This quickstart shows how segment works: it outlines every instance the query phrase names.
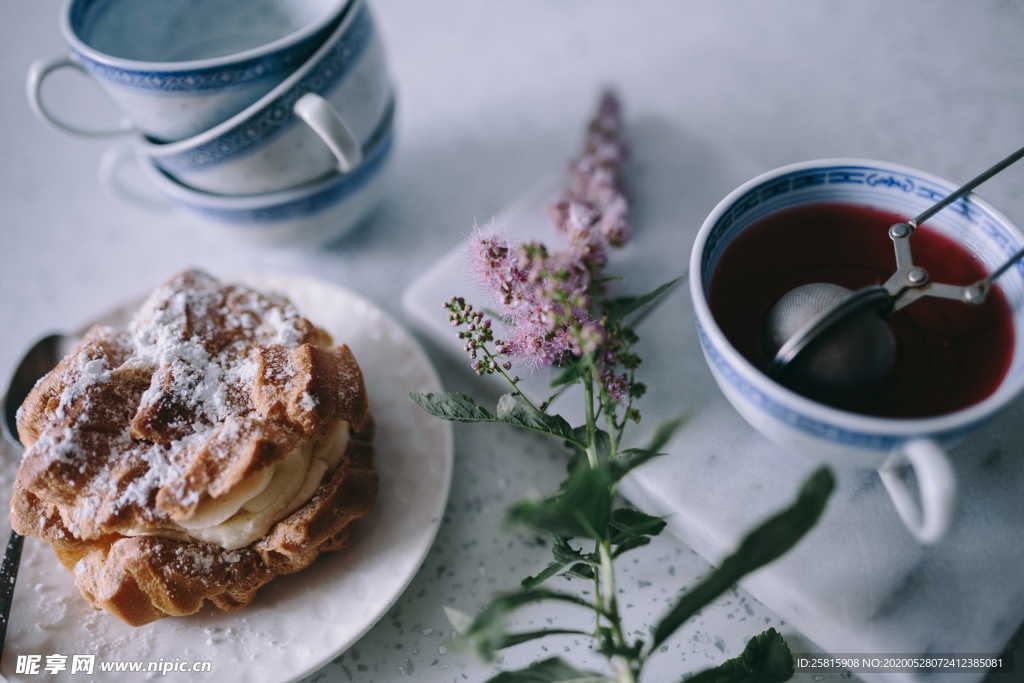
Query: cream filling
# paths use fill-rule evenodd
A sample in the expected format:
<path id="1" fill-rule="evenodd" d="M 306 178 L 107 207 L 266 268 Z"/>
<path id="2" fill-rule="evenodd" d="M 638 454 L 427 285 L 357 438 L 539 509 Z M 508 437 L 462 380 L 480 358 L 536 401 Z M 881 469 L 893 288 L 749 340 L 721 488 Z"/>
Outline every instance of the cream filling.
<path id="1" fill-rule="evenodd" d="M 265 535 L 272 526 L 309 500 L 322 481 L 325 473 L 337 466 L 347 447 L 349 439 L 349 425 L 343 421 L 323 438 L 292 451 L 284 458 L 271 466 L 251 475 L 225 496 L 204 502 L 189 519 L 178 523 L 181 528 L 183 538 L 214 544 L 230 550 L 246 546 Z"/>

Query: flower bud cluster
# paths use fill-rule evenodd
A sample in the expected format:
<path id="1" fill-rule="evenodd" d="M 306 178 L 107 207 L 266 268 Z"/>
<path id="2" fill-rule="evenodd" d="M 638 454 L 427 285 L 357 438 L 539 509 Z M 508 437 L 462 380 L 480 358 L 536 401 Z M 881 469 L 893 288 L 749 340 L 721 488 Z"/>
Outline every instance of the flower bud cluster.
<path id="1" fill-rule="evenodd" d="M 508 344 L 494 337 L 492 322 L 482 311 L 477 310 L 462 297 L 453 297 L 443 305 L 448 312 L 449 324 L 459 329 L 458 337 L 464 341 L 464 348 L 471 358 L 471 366 L 479 375 L 492 374 L 498 371 L 499 367 L 505 370 L 511 369 L 511 362 L 496 357 L 507 353 Z M 486 347 L 490 342 L 494 344 L 497 353 L 490 353 Z"/>

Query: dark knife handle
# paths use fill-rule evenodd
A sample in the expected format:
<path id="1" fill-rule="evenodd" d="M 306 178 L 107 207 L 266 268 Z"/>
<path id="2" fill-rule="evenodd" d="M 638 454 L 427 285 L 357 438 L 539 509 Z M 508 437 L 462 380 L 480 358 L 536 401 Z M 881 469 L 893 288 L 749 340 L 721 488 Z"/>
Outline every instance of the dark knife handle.
<path id="1" fill-rule="evenodd" d="M 22 551 L 23 536 L 12 531 L 7 546 L 3 561 L 0 565 L 0 657 L 2 657 L 9 618 Z"/>

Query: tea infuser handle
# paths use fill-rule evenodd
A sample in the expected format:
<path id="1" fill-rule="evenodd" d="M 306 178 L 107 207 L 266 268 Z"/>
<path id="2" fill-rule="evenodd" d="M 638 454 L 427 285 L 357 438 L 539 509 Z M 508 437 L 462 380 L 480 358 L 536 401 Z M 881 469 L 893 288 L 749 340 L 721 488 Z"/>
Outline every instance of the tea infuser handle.
<path id="1" fill-rule="evenodd" d="M 986 299 L 993 283 L 997 279 L 1024 257 L 1024 249 L 1020 249 L 989 275 L 971 285 L 962 288 L 963 292 L 962 299 L 968 303 L 979 305 L 983 303 Z"/>
<path id="2" fill-rule="evenodd" d="M 68 122 L 54 115 L 44 104 L 41 91 L 43 82 L 53 72 L 63 68 L 70 68 L 91 77 L 89 73 L 79 61 L 70 54 L 34 62 L 29 68 L 26 83 L 26 92 L 30 107 L 37 117 L 56 128 L 75 135 L 86 137 L 109 137 L 136 132 L 134 127 L 129 120 L 123 120 L 116 128 L 106 129 L 87 129 Z"/>
<path id="3" fill-rule="evenodd" d="M 294 113 L 306 123 L 323 141 L 337 159 L 339 168 L 344 173 L 348 173 L 362 162 L 362 148 L 356 137 L 333 106 L 322 97 L 314 93 L 307 93 L 297 100 L 293 107 Z"/>
<path id="4" fill-rule="evenodd" d="M 904 292 L 898 297 L 894 309 L 898 310 L 922 297 L 944 298 L 974 305 L 980 305 L 985 302 L 995 281 L 1014 265 L 1024 258 L 1024 249 L 1020 249 L 987 276 L 969 285 L 962 286 L 943 283 L 930 283 L 919 289 L 912 289 Z M 887 281 L 886 287 L 890 286 Z"/>
<path id="5" fill-rule="evenodd" d="M 915 228 L 950 204 L 974 190 L 974 189 L 1011 165 L 1024 158 L 1024 147 L 1022 147 L 985 170 L 953 191 L 944 198 L 916 216 L 910 222 L 912 227 Z"/>
<path id="6" fill-rule="evenodd" d="M 144 209 L 164 211 L 173 207 L 174 203 L 154 190 L 149 182 L 137 180 L 144 174 L 138 173 L 127 174 L 123 171 L 126 165 L 132 163 L 137 165 L 142 163 L 132 147 L 126 143 L 106 150 L 101 158 L 99 169 L 99 176 L 101 183 L 107 191 L 121 199 Z M 144 183 L 148 188 L 139 187 Z M 129 174 L 132 180 L 125 179 Z"/>
<path id="7" fill-rule="evenodd" d="M 934 544 L 945 535 L 953 519 L 956 502 L 956 477 L 946 452 L 934 441 L 926 439 L 915 439 L 906 442 L 894 453 L 879 470 L 879 475 L 899 515 L 909 531 L 923 544 Z M 907 464 L 911 465 L 917 481 L 918 495 L 914 494 L 898 472 Z"/>

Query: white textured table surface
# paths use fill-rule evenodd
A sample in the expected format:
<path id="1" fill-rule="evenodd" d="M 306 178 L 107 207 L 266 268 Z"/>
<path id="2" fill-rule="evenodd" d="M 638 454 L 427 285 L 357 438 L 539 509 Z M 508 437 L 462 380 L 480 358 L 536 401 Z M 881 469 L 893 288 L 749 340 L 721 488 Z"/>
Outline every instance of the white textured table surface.
<path id="1" fill-rule="evenodd" d="M 1016 2 L 691 2 L 631 3 L 612 2 L 414 3 L 376 2 L 401 95 L 396 191 L 368 225 L 350 240 L 317 252 L 268 251 L 233 242 L 192 223 L 186 214 L 153 215 L 121 204 L 101 191 L 94 172 L 106 143 L 67 138 L 33 119 L 22 97 L 24 71 L 32 60 L 62 51 L 55 3 L 6 2 L 0 9 L 0 132 L 4 162 L 0 166 L 0 373 L 7 373 L 23 346 L 47 328 L 66 328 L 192 263 L 218 272 L 265 269 L 310 274 L 359 290 L 401 316 L 398 295 L 407 281 L 469 230 L 573 153 L 595 89 L 606 80 L 621 85 L 630 115 L 655 115 L 675 122 L 679 153 L 713 160 L 725 151 L 742 154 L 760 169 L 812 157 L 856 155 L 896 160 L 954 178 L 964 178 L 1021 143 L 1021 113 L 1024 108 L 1024 6 Z M 389 615 L 349 653 L 323 671 L 326 680 L 480 681 L 488 670 L 467 653 L 452 652 L 441 605 L 453 604 L 472 613 L 490 594 L 542 565 L 547 551 L 501 528 L 503 507 L 527 488 L 551 488 L 562 465 L 531 440 L 493 429 L 457 429 L 457 466 L 445 528 L 420 575 Z M 765 608 L 736 593 L 688 627 L 656 662 L 650 680 L 665 681 L 738 651 L 745 635 L 775 619 Z M 705 567 L 699 559 L 670 538 L 662 538 L 628 567 L 623 589 L 637 628 Z M 993 182 L 982 193 L 1011 216 L 1024 221 L 1024 171 L 1018 169 Z M 102 118 L 107 106 L 86 82 L 56 77 L 52 97 L 71 101 L 82 116 Z M 439 369 L 452 389 L 472 387 L 469 373 L 437 354 Z M 508 654 L 506 664 L 522 663 L 543 654 L 540 647 L 521 646 Z M 586 646 L 567 639 L 547 647 L 582 657 Z M 720 197 L 696 197 L 706 210 Z M 677 247 L 682 267 L 689 245 Z"/>

